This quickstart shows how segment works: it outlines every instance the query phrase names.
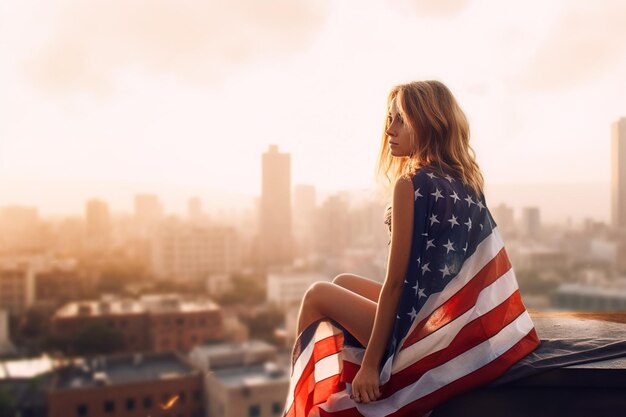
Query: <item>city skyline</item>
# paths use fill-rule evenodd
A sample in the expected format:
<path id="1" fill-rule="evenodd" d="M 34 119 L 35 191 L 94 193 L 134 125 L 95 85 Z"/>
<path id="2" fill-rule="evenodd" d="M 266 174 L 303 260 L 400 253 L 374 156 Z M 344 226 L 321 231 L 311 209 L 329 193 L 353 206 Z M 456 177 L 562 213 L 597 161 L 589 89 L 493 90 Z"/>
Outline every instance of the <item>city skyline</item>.
<path id="1" fill-rule="evenodd" d="M 26 1 L 2 4 L 3 54 L 14 58 L 0 68 L 3 95 L 0 101 L 0 112 L 5 116 L 0 131 L 0 203 L 5 204 L 49 191 L 46 204 L 52 207 L 72 189 L 133 188 L 133 192 L 163 192 L 155 187 L 182 188 L 259 195 L 260 155 L 270 142 L 293 155 L 293 184 L 313 184 L 321 190 L 366 189 L 371 186 L 385 111 L 386 96 L 392 85 L 414 79 L 437 78 L 448 84 L 470 119 L 473 146 L 488 183 L 609 183 L 610 124 L 626 113 L 626 96 L 615 93 L 626 89 L 622 17 L 626 11 L 624 2 L 572 2 L 528 3 L 516 8 L 496 2 L 446 2 L 418 1 L 413 5 L 400 0 L 393 2 L 275 2 L 284 14 L 274 15 L 271 7 L 249 14 L 230 6 L 218 9 L 203 2 L 187 2 L 173 13 L 168 2 L 137 3 L 136 10 L 124 2 L 91 3 Z M 117 23 L 118 16 L 125 16 L 125 24 L 138 30 L 100 31 Z M 118 201 L 113 195 L 84 195 Z M 234 31 L 233 27 L 247 26 L 250 32 Z M 220 38 L 217 48 L 209 39 Z"/>

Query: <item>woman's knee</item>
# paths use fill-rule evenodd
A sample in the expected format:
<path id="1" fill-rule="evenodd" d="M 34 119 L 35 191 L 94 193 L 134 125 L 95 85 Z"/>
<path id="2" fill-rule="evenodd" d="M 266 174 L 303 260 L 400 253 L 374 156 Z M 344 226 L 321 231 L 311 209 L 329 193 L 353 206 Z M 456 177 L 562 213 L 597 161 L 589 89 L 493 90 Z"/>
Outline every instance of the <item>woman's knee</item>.
<path id="1" fill-rule="evenodd" d="M 307 290 L 304 296 L 304 302 L 311 304 L 318 304 L 319 300 L 323 299 L 323 298 L 328 291 L 326 287 L 333 285 L 332 283 L 322 281 L 318 281 L 311 284 Z"/>
<path id="2" fill-rule="evenodd" d="M 343 287 L 349 285 L 349 281 L 353 280 L 354 275 L 347 273 L 343 273 L 338 275 L 332 280 L 332 283 Z"/>

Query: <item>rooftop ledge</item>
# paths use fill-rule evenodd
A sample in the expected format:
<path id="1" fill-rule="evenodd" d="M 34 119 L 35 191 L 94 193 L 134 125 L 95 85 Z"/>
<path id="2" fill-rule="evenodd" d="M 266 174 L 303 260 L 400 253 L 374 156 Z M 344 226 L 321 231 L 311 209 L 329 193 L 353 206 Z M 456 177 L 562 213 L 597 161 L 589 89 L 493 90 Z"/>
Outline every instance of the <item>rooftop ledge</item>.
<path id="1" fill-rule="evenodd" d="M 509 417 L 526 416 L 540 417 L 547 416 L 587 417 L 624 415 L 626 408 L 626 354 L 616 358 L 599 360 L 551 369 L 508 382 L 489 385 L 463 394 L 436 409 L 430 417 L 443 417 L 454 416 L 475 417 L 505 416 Z M 626 345 L 626 311 L 614 313 L 602 312 L 530 312 L 540 340 L 563 339 L 574 339 L 601 340 L 609 344 L 618 344 L 623 351 Z"/>

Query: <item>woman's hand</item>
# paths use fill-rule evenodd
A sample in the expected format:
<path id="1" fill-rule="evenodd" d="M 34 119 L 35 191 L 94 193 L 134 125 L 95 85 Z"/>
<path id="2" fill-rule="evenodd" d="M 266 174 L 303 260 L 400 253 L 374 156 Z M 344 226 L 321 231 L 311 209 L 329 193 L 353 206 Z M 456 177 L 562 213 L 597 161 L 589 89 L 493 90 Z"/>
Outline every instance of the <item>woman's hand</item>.
<path id="1" fill-rule="evenodd" d="M 355 376 L 352 382 L 352 393 L 351 398 L 353 399 L 358 403 L 367 403 L 378 400 L 381 395 L 379 388 L 379 375 L 378 370 L 372 367 L 362 366 L 361 367 Z"/>

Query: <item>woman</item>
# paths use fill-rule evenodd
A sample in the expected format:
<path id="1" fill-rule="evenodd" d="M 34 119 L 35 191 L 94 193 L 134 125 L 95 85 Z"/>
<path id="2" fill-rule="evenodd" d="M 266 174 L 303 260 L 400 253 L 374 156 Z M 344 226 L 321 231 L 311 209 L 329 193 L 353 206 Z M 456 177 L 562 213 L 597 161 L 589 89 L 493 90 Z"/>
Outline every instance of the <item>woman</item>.
<path id="1" fill-rule="evenodd" d="M 331 282 L 317 282 L 310 287 L 303 298 L 298 319 L 297 337 L 292 356 L 291 382 L 285 412 L 289 416 L 332 415 L 399 416 L 422 415 L 456 394 L 495 379 L 514 363 L 535 349 L 539 341 L 519 295 L 516 280 L 497 228 L 486 206 L 483 190 L 483 179 L 469 143 L 469 126 L 466 118 L 449 89 L 439 81 L 419 81 L 393 87 L 388 97 L 388 110 L 378 162 L 378 170 L 392 196 L 386 215 L 391 237 L 386 276 L 383 284 L 355 275 L 341 274 Z"/>

